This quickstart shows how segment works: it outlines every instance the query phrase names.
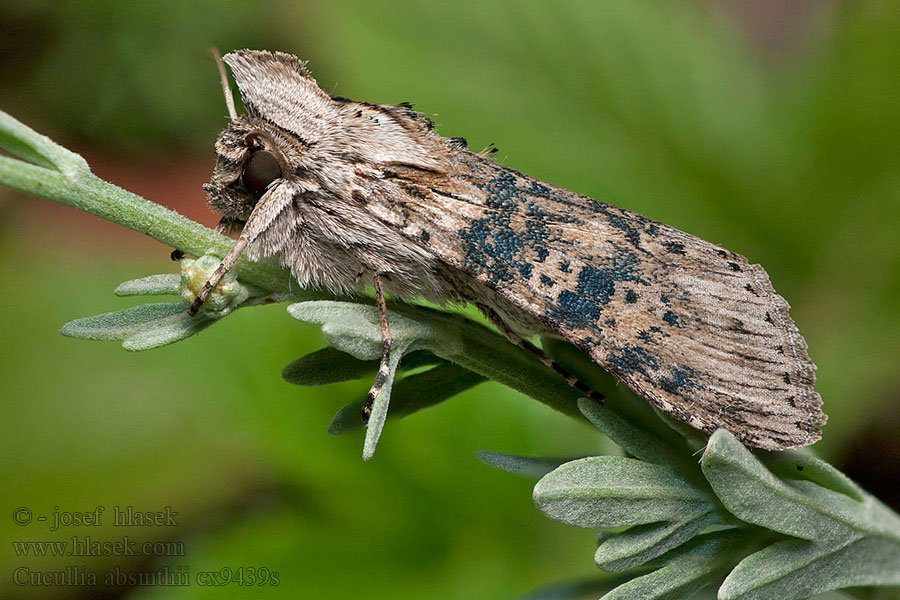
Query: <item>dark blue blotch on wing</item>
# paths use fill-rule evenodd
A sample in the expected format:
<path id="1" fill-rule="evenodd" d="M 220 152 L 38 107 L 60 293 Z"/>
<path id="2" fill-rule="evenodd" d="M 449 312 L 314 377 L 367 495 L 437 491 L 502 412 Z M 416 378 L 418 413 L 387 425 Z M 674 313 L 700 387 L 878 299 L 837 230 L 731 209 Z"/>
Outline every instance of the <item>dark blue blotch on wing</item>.
<path id="1" fill-rule="evenodd" d="M 680 322 L 677 315 L 671 311 L 666 311 L 661 319 L 671 326 L 680 326 Z"/>
<path id="2" fill-rule="evenodd" d="M 616 282 L 632 282 L 649 286 L 649 282 L 640 277 L 638 269 L 640 261 L 634 252 L 617 246 L 618 255 L 601 262 L 592 257 L 593 263 L 582 266 L 578 273 L 575 290 L 564 290 L 557 296 L 556 305 L 545 311 L 545 316 L 552 322 L 567 328 L 582 329 L 593 327 L 600 329 L 597 322 L 605 306 L 611 302 L 616 291 Z"/>
<path id="3" fill-rule="evenodd" d="M 546 315 L 551 321 L 573 327 L 584 328 L 588 326 L 595 325 L 601 314 L 601 307 L 596 301 L 576 292 L 565 290 L 558 295 L 557 302 L 557 308 L 546 311 Z"/>
<path id="4" fill-rule="evenodd" d="M 614 227 L 623 231 L 626 238 L 636 249 L 641 249 L 640 241 L 640 235 L 637 229 L 630 222 L 619 215 L 606 211 L 607 221 Z"/>
<path id="5" fill-rule="evenodd" d="M 486 274 L 492 283 L 513 281 L 516 273 L 525 278 L 530 278 L 533 266 L 523 259 L 525 244 L 521 234 L 510 228 L 510 214 L 496 212 L 490 214 L 485 218 L 474 221 L 469 227 L 458 231 L 463 241 L 462 247 L 464 254 L 464 268 L 474 274 Z"/>
<path id="6" fill-rule="evenodd" d="M 659 369 L 659 363 L 656 357 L 650 353 L 642 346 L 624 346 L 617 352 L 608 354 L 607 359 L 612 368 L 623 374 L 629 374 L 637 372 L 642 374 L 647 375 L 649 370 L 655 371 Z"/>
<path id="7" fill-rule="evenodd" d="M 679 393 L 688 388 L 699 387 L 698 383 L 694 379 L 698 374 L 694 369 L 687 367 L 683 369 L 679 368 L 674 368 L 669 377 L 662 377 L 660 380 L 660 387 L 664 390 L 671 393 Z"/>
<path id="8" fill-rule="evenodd" d="M 458 231 L 462 241 L 463 261 L 464 267 L 469 273 L 486 275 L 489 281 L 493 283 L 514 281 L 518 277 L 526 280 L 532 277 L 534 270 L 532 262 L 541 263 L 550 255 L 549 246 L 571 244 L 571 242 L 551 235 L 547 224 L 563 222 L 578 222 L 573 216 L 553 213 L 541 207 L 534 201 L 535 197 L 553 198 L 553 192 L 548 187 L 530 180 L 510 169 L 498 167 L 491 170 L 491 179 L 472 183 L 486 192 L 485 206 L 489 209 L 482 218 L 473 220 L 469 226 Z M 513 215 L 519 215 L 523 220 L 524 226 L 511 226 Z"/>

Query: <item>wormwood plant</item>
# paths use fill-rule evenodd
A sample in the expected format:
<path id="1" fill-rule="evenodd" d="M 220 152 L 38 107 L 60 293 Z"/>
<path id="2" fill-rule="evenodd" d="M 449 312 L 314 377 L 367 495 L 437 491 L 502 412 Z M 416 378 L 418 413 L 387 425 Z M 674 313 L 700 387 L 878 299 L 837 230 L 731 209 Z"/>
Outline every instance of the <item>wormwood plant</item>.
<path id="1" fill-rule="evenodd" d="M 442 401 L 490 377 L 576 418 L 586 418 L 622 448 L 623 455 L 562 460 L 481 453 L 478 458 L 493 467 L 535 478 L 534 502 L 548 517 L 577 526 L 601 531 L 594 560 L 601 569 L 614 575 L 593 582 L 557 585 L 536 593 L 532 598 L 561 598 L 600 595 L 606 599 L 685 598 L 702 589 L 707 594 L 717 585 L 717 598 L 792 600 L 842 588 L 855 597 L 886 597 L 893 592 L 860 586 L 900 586 L 900 518 L 835 468 L 803 451 L 751 452 L 722 429 L 707 440 L 698 433 L 656 411 L 571 346 L 553 339 L 543 339 L 544 350 L 608 398 L 603 405 L 582 398 L 551 370 L 492 331 L 459 315 L 421 306 L 392 303 L 390 321 L 394 340 L 390 375 L 374 406 L 364 445 L 364 458 L 371 458 L 386 419 L 401 417 Z M 120 341 L 127 350 L 140 351 L 180 341 L 225 318 L 236 309 L 271 302 L 290 301 L 287 311 L 294 319 L 320 325 L 330 346 L 297 359 L 282 370 L 283 379 L 298 385 L 318 385 L 373 376 L 382 349 L 377 310 L 364 300 L 342 299 L 290 286 L 289 274 L 273 262 L 240 260 L 196 318 L 187 317 L 186 305 L 232 243 L 230 239 L 94 176 L 83 159 L 0 111 L 0 148 L 17 158 L 0 155 L 0 183 L 108 219 L 199 258 L 182 260 L 180 273 L 153 275 L 120 284 L 116 295 L 173 295 L 173 301 L 149 303 L 64 324 L 62 334 L 83 339 Z M 359 403 L 341 408 L 328 429 L 335 434 L 361 426 Z"/>

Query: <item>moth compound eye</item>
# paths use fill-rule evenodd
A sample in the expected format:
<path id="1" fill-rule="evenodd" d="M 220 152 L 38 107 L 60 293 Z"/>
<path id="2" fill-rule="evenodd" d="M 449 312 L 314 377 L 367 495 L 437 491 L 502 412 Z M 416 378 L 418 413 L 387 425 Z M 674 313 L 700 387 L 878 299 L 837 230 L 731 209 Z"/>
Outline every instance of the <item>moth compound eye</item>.
<path id="1" fill-rule="evenodd" d="M 249 188 L 257 192 L 262 193 L 275 180 L 282 176 L 281 166 L 274 154 L 266 150 L 259 150 L 252 154 L 246 163 L 244 167 L 242 178 L 244 184 Z"/>

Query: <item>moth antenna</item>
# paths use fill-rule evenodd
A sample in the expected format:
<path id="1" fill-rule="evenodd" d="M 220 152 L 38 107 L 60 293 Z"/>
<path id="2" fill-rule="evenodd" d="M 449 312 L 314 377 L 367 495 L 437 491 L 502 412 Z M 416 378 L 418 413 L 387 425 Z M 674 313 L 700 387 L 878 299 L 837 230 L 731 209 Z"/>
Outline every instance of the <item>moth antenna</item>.
<path id="1" fill-rule="evenodd" d="M 229 85 L 225 66 L 218 48 L 214 46 L 210 48 L 209 52 L 216 62 L 220 77 L 222 88 L 231 121 L 237 120 L 237 116 L 233 96 Z"/>

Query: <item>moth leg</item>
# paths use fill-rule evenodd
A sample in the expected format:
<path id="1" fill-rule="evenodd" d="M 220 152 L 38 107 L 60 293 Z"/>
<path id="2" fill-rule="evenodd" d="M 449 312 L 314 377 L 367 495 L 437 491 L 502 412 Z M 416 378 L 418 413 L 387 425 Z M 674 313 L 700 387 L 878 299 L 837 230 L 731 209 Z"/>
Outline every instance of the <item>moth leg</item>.
<path id="1" fill-rule="evenodd" d="M 500 332 L 510 342 L 532 354 L 546 366 L 552 369 L 564 378 L 567 384 L 592 399 L 599 401 L 603 401 L 605 397 L 585 384 L 549 356 L 541 349 L 519 335 L 508 327 L 496 311 L 489 306 L 482 304 L 475 304 L 482 313 Z"/>
<path id="2" fill-rule="evenodd" d="M 205 283 L 203 287 L 191 303 L 188 309 L 188 314 L 192 317 L 196 315 L 203 304 L 224 275 L 231 269 L 248 243 L 247 239 L 243 237 L 238 239 L 232 249 L 220 263 L 212 274 Z"/>
<path id="3" fill-rule="evenodd" d="M 257 203 L 250 216 L 244 224 L 241 234 L 232 248 L 207 280 L 198 294 L 191 303 L 187 312 L 191 317 L 196 316 L 203 304 L 224 275 L 234 266 L 244 249 L 270 227 L 282 212 L 293 200 L 294 192 L 291 186 L 283 184 L 277 184 L 269 187 Z M 223 227 L 229 232 L 235 221 L 222 219 L 217 227 L 218 231 L 222 232 Z"/>
<path id="4" fill-rule="evenodd" d="M 390 370 L 389 360 L 392 341 L 384 295 L 382 279 L 380 275 L 376 274 L 373 280 L 376 296 L 376 302 L 379 312 L 381 332 L 383 341 L 382 352 L 379 368 L 362 409 L 362 418 L 364 422 L 368 422 L 376 396 L 382 389 Z"/>

